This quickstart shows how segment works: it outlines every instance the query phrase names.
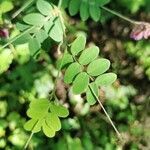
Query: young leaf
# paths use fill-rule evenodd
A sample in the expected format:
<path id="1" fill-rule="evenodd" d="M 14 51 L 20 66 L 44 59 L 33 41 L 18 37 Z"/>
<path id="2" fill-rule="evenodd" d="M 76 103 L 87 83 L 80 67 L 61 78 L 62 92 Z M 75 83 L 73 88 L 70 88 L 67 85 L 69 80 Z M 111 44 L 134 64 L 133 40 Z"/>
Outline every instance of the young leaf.
<path id="1" fill-rule="evenodd" d="M 44 0 L 38 0 L 36 4 L 37 8 L 42 14 L 47 16 L 50 15 L 51 15 L 51 11 L 53 10 L 52 6 L 50 5 L 51 4 Z"/>
<path id="2" fill-rule="evenodd" d="M 88 48 L 83 51 L 79 58 L 79 63 L 83 65 L 86 65 L 93 61 L 96 57 L 97 59 L 97 57 L 99 53 L 99 48 L 96 46 L 92 46 Z"/>
<path id="3" fill-rule="evenodd" d="M 73 83 L 73 93 L 76 94 L 80 94 L 86 91 L 87 88 L 89 83 L 89 77 L 87 73 L 85 72 L 80 72 L 82 73 L 78 74 Z"/>
<path id="4" fill-rule="evenodd" d="M 96 99 L 92 91 L 91 88 L 93 89 L 94 92 L 94 91 L 98 98 L 98 86 L 95 84 L 95 82 L 90 83 L 90 85 L 89 85 L 90 87 L 88 87 L 87 91 L 86 91 L 86 98 L 88 102 L 90 105 L 94 105 L 96 103 Z M 92 87 L 90 88 L 90 87 Z"/>
<path id="5" fill-rule="evenodd" d="M 54 113 L 48 113 L 46 117 L 46 121 L 47 125 L 54 129 L 55 131 L 59 131 L 61 128 L 61 124 L 60 120 L 56 114 Z"/>
<path id="6" fill-rule="evenodd" d="M 61 105 L 51 104 L 50 105 L 50 111 L 60 117 L 63 117 L 64 118 L 68 116 L 69 114 L 69 112 L 67 108 Z"/>
<path id="7" fill-rule="evenodd" d="M 114 73 L 107 73 L 103 74 L 97 77 L 95 81 L 98 86 L 106 86 L 110 85 L 117 79 L 117 75 Z"/>
<path id="8" fill-rule="evenodd" d="M 66 70 L 64 77 L 64 82 L 68 84 L 72 82 L 73 82 L 74 79 L 76 75 L 80 72 L 81 72 L 81 66 L 76 62 L 74 63 L 73 63 L 70 65 L 69 66 Z"/>
<path id="9" fill-rule="evenodd" d="M 73 16 L 77 14 L 79 10 L 80 6 L 81 0 L 71 0 L 69 4 L 69 12 L 71 16 Z"/>
<path id="10" fill-rule="evenodd" d="M 32 13 L 27 15 L 23 18 L 23 20 L 24 22 L 30 25 L 40 26 L 44 24 L 43 21 L 44 23 L 45 17 L 39 13 Z"/>
<path id="11" fill-rule="evenodd" d="M 71 53 L 75 56 L 76 55 L 85 48 L 86 41 L 86 37 L 82 35 L 79 36 L 75 39 L 71 45 Z"/>
<path id="12" fill-rule="evenodd" d="M 96 4 L 96 0 L 91 1 L 88 3 L 90 3 L 89 7 L 89 11 L 92 19 L 97 22 L 100 18 L 100 9 L 97 3 Z"/>
<path id="13" fill-rule="evenodd" d="M 97 76 L 105 72 L 109 69 L 110 65 L 110 61 L 106 59 L 102 58 L 101 59 L 97 59 L 92 62 L 88 65 L 87 70 L 88 74 L 92 76 Z"/>
<path id="14" fill-rule="evenodd" d="M 48 137 L 54 137 L 55 135 L 55 131 L 52 127 L 47 125 L 46 121 L 45 120 L 42 127 L 44 134 Z"/>
<path id="15" fill-rule="evenodd" d="M 82 0 L 80 7 L 80 14 L 82 21 L 86 21 L 88 19 L 89 15 L 89 7 L 88 0 Z"/>
<path id="16" fill-rule="evenodd" d="M 41 48 L 41 44 L 39 42 L 36 38 L 32 38 L 29 42 L 29 47 L 31 56 L 32 56 Z"/>
<path id="17" fill-rule="evenodd" d="M 45 30 L 41 29 L 40 31 L 35 34 L 36 38 L 37 39 L 39 43 L 41 43 L 46 39 L 48 38 L 48 35 Z"/>
<path id="18" fill-rule="evenodd" d="M 55 19 L 54 22 L 54 26 L 52 26 L 51 31 L 50 29 L 49 35 L 54 41 L 59 42 L 63 41 L 63 31 L 61 22 L 59 17 Z"/>
<path id="19" fill-rule="evenodd" d="M 39 120 L 35 119 L 31 119 L 27 121 L 24 125 L 24 129 L 28 131 L 32 131 L 32 130 L 37 122 Z"/>

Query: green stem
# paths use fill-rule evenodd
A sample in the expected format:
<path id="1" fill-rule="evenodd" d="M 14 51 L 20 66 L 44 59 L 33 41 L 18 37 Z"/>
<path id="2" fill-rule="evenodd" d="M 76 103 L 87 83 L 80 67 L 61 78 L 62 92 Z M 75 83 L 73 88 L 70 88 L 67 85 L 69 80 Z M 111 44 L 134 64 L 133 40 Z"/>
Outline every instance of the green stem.
<path id="1" fill-rule="evenodd" d="M 90 84 L 89 87 L 95 97 L 103 110 L 108 119 L 110 123 L 114 129 L 119 139 L 121 139 L 121 135 L 115 126 L 109 115 L 105 109 L 103 105 L 95 93 L 92 87 L 91 86 Z"/>
<path id="2" fill-rule="evenodd" d="M 62 0 L 59 0 L 58 7 L 59 8 L 60 8 L 62 4 Z"/>
<path id="3" fill-rule="evenodd" d="M 28 146 L 31 140 L 34 133 L 32 131 L 26 143 L 25 144 L 24 149 L 23 147 L 24 150 L 27 149 Z"/>
<path id="4" fill-rule="evenodd" d="M 140 24 L 138 22 L 131 19 L 115 11 L 103 6 L 100 7 L 106 11 L 110 12 L 112 14 L 117 16 L 122 19 L 127 21 L 133 24 L 138 24 L 136 25 Z"/>

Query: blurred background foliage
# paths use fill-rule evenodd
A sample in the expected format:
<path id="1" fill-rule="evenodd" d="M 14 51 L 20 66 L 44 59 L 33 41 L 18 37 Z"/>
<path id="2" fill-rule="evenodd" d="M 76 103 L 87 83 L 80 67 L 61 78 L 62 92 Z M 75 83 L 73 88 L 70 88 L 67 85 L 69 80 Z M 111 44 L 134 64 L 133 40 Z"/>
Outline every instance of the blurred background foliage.
<path id="1" fill-rule="evenodd" d="M 129 34 L 131 27 L 129 24 L 103 11 L 102 13 L 101 22 L 94 23 L 90 18 L 87 22 L 82 22 L 78 15 L 71 18 L 64 11 L 64 16 L 67 29 L 67 37 L 69 41 L 74 38 L 77 33 L 82 32 L 88 35 L 88 44 L 96 43 L 100 47 L 101 51 L 100 55 L 110 59 L 112 66 L 111 70 L 118 75 L 118 79 L 111 87 L 104 87 L 100 89 L 100 98 L 108 112 L 118 128 L 122 135 L 124 140 L 121 142 L 118 141 L 116 135 L 104 114 L 98 104 L 90 107 L 84 99 L 84 95 L 80 96 L 73 95 L 71 91 L 67 92 L 68 87 L 63 84 L 62 80 L 58 81 L 57 88 L 57 92 L 60 102 L 65 104 L 69 108 L 70 114 L 68 118 L 62 121 L 62 130 L 54 138 L 50 139 L 47 138 L 41 133 L 34 135 L 28 149 L 33 149 L 72 150 L 120 150 L 124 149 L 129 150 L 150 150 L 150 113 L 149 109 L 150 93 L 150 47 L 149 40 L 136 42 L 129 39 Z M 56 62 L 57 56 L 56 51 L 57 45 L 53 42 L 45 41 L 45 45 L 38 56 L 31 58 L 27 44 L 24 44 L 16 46 L 13 55 L 8 48 L 0 51 L 0 149 L 13 150 L 21 150 L 29 135 L 30 134 L 23 129 L 23 124 L 27 118 L 26 113 L 29 102 L 38 98 L 48 98 L 50 93 L 54 86 L 54 79 L 57 75 Z M 150 21 L 150 0 L 113 0 L 108 5 L 108 7 L 138 20 Z M 10 35 L 12 37 L 18 33 L 15 23 L 22 18 L 22 14 L 13 20 L 12 21 L 11 16 L 19 7 L 23 5 L 24 1 L 20 0 L 0 0 L 0 24 L 1 28 L 9 28 Z M 1 47 L 5 43 L 5 39 L 1 38 L 0 43 Z"/>

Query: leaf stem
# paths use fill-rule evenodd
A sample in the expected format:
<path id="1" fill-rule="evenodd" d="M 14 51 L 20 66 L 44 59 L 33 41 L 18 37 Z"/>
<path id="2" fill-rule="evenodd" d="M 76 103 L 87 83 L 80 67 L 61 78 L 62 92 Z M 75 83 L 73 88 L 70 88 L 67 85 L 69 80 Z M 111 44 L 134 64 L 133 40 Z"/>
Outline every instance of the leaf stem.
<path id="1" fill-rule="evenodd" d="M 138 22 L 127 17 L 119 13 L 104 6 L 99 7 L 103 9 L 108 12 L 109 12 L 114 15 L 118 16 L 118 17 L 131 23 L 134 24 L 138 25 L 139 23 Z"/>
<path id="2" fill-rule="evenodd" d="M 31 140 L 34 133 L 35 132 L 31 132 L 31 133 L 26 143 L 25 144 L 25 145 L 23 149 L 25 150 L 28 146 Z"/>
<path id="3" fill-rule="evenodd" d="M 119 139 L 121 139 L 121 135 L 116 127 L 111 119 L 109 115 L 105 109 L 103 105 L 95 93 L 92 87 L 91 86 L 90 84 L 89 87 L 95 97 L 103 110 L 108 119 L 110 123 L 114 129 Z"/>

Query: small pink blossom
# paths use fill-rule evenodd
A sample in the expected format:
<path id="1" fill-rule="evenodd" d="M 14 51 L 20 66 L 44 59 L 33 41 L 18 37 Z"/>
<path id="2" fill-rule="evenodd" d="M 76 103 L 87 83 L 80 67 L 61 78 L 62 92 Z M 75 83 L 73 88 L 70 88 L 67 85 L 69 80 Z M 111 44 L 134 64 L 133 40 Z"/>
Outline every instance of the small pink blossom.
<path id="1" fill-rule="evenodd" d="M 8 29 L 4 28 L 3 28 L 1 29 L 0 30 L 0 37 L 4 38 L 8 38 L 9 36 L 9 34 Z"/>
<path id="2" fill-rule="evenodd" d="M 130 35 L 131 38 L 135 40 L 148 39 L 150 36 L 150 24 L 145 22 L 136 22 L 136 24 L 133 29 Z"/>

